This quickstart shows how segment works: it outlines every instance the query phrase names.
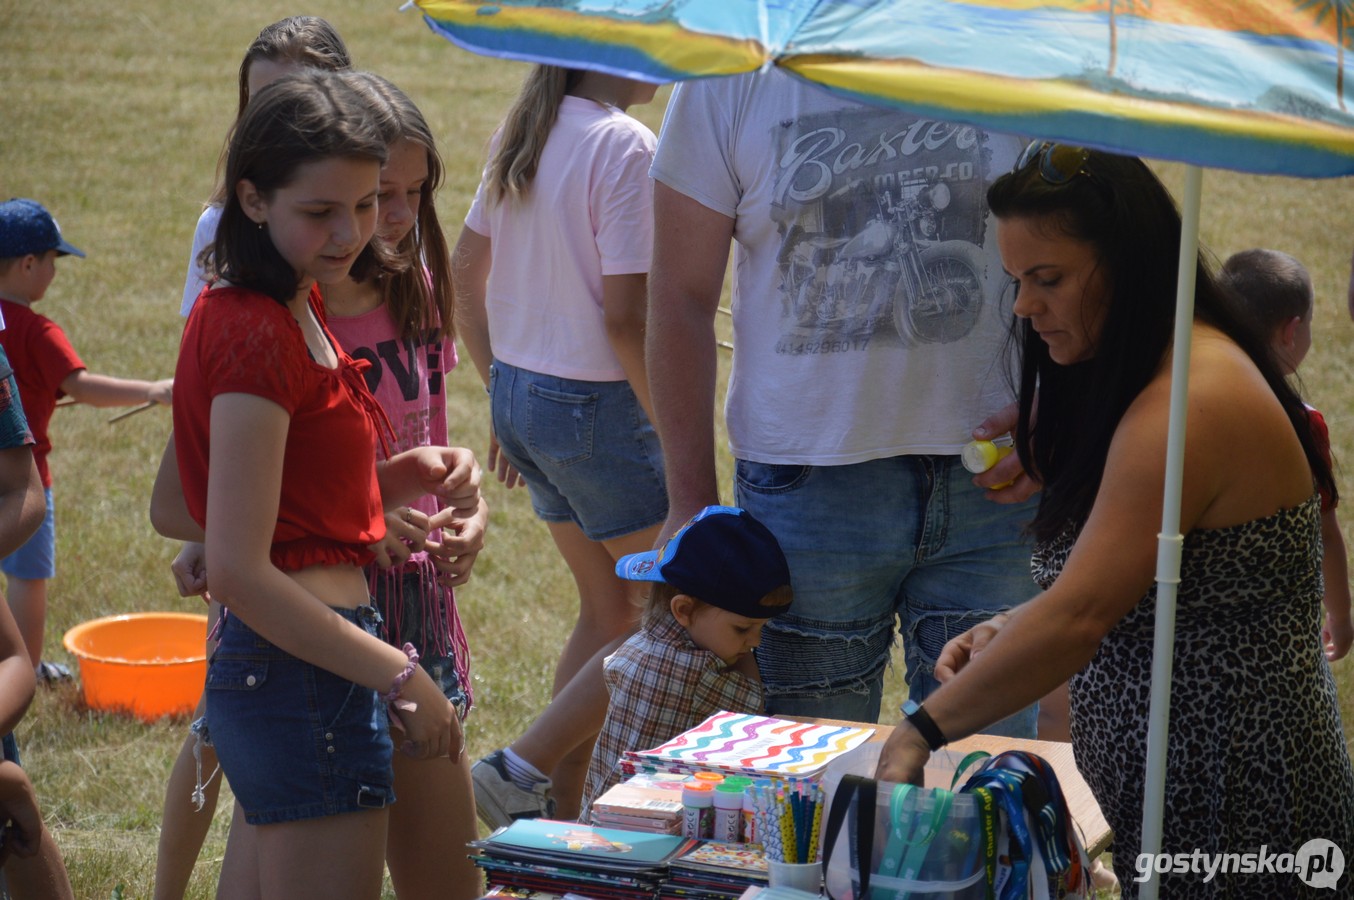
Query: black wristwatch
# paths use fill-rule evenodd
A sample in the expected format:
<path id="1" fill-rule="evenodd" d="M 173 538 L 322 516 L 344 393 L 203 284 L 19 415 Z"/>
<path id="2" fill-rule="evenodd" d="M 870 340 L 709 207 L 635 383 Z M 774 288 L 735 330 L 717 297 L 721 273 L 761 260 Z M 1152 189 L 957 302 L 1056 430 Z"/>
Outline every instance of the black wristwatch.
<path id="1" fill-rule="evenodd" d="M 904 716 L 923 738 L 927 743 L 930 750 L 934 752 L 938 750 L 948 743 L 943 733 L 921 704 L 909 699 L 902 705 L 902 712 Z"/>

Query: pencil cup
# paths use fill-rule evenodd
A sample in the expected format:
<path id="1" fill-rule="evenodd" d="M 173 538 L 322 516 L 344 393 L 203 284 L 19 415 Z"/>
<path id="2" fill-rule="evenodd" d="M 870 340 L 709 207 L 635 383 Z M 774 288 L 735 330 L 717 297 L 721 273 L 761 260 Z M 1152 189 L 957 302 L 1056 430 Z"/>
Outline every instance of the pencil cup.
<path id="1" fill-rule="evenodd" d="M 769 886 L 791 888 L 819 895 L 822 891 L 823 868 L 821 862 L 803 863 L 786 863 L 768 859 L 769 875 Z"/>

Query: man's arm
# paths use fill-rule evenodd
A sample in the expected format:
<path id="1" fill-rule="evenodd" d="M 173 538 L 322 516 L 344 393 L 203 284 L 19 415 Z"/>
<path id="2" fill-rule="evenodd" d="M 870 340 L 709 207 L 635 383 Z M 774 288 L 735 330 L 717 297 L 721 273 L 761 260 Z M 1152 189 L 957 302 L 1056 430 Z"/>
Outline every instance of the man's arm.
<path id="1" fill-rule="evenodd" d="M 717 348 L 714 327 L 735 221 L 658 182 L 654 189 L 655 236 L 650 279 L 646 356 L 654 414 L 664 453 L 669 497 L 669 516 L 659 537 L 660 543 L 704 506 L 719 502 L 714 449 L 714 405 Z"/>

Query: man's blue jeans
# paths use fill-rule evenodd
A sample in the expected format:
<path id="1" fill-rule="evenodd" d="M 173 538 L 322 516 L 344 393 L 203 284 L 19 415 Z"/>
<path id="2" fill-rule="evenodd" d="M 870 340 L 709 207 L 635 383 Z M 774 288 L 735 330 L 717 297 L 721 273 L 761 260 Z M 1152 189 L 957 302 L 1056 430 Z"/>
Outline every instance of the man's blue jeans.
<path id="1" fill-rule="evenodd" d="M 879 718 L 883 679 L 893 641 L 895 617 L 904 646 L 909 696 L 920 701 L 938 686 L 932 673 L 944 643 L 975 625 L 1032 597 L 1038 590 L 1030 575 L 1030 545 L 1023 532 L 1037 501 L 1005 506 L 986 499 L 956 456 L 897 456 L 844 466 L 773 465 L 737 460 L 735 499 L 775 533 L 789 561 L 795 597 L 791 612 L 767 623 L 757 655 L 771 713 L 876 722 Z M 983 731 L 1030 739 L 1035 736 L 1036 705 Z"/>

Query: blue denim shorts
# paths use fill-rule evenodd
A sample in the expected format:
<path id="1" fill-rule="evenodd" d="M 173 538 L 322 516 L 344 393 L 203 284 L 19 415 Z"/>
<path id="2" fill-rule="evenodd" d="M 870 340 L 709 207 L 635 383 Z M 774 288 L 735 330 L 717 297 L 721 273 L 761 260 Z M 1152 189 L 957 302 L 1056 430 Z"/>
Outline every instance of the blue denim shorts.
<path id="1" fill-rule="evenodd" d="M 795 599 L 790 613 L 767 622 L 756 655 L 766 688 L 768 712 L 877 722 L 881 706 L 883 675 L 891 657 L 895 622 L 903 639 L 909 696 L 921 702 L 938 685 L 932 673 L 944 643 L 976 624 L 1037 594 L 1030 572 L 1030 546 L 1022 531 L 1034 513 L 1034 501 L 1006 506 L 987 500 L 957 457 L 915 455 L 831 467 L 735 462 L 735 499 L 776 534 L 789 562 Z M 985 730 L 1006 736 L 1033 737 L 1036 713 L 1034 707 Z"/>
<path id="2" fill-rule="evenodd" d="M 527 485 L 536 515 L 546 522 L 574 521 L 591 541 L 601 541 L 633 533 L 663 522 L 668 508 L 663 461 L 658 436 L 627 381 L 597 382 L 566 379 L 521 369 L 495 360 L 490 369 L 491 412 L 494 430 L 504 456 L 520 472 Z"/>
<path id="3" fill-rule="evenodd" d="M 444 601 L 440 591 L 427 592 L 425 572 L 410 570 L 393 575 L 378 571 L 372 581 L 373 605 L 381 616 L 380 636 L 390 644 L 401 648 L 406 643 L 412 644 L 419 653 L 419 665 L 427 671 L 463 720 L 467 711 L 467 698 L 460 682 L 445 617 L 450 611 L 443 609 L 429 610 L 429 602 L 435 602 L 440 606 Z M 437 628 L 445 632 L 439 636 L 431 632 Z"/>
<path id="4" fill-rule="evenodd" d="M 219 763 L 251 825 L 265 825 L 385 807 L 394 802 L 392 750 L 386 710 L 375 692 L 295 658 L 258 635 L 237 616 L 228 614 L 208 669 L 206 718 Z M 372 606 L 334 611 L 374 635 L 380 619 Z"/>
<path id="5" fill-rule="evenodd" d="M 17 550 L 0 560 L 0 571 L 7 576 L 27 580 L 44 580 L 55 578 L 55 532 L 52 488 L 46 488 L 44 492 L 46 503 L 46 512 L 41 524 L 32 536 Z"/>

